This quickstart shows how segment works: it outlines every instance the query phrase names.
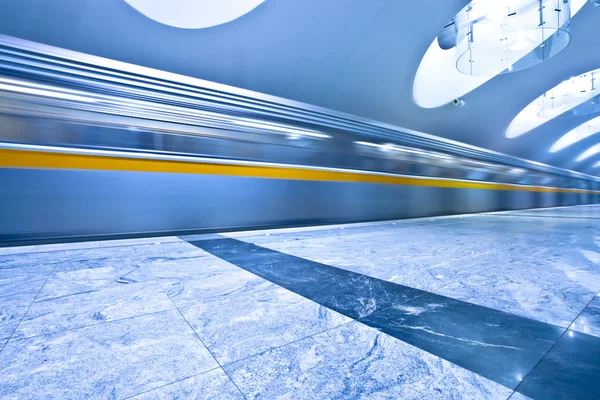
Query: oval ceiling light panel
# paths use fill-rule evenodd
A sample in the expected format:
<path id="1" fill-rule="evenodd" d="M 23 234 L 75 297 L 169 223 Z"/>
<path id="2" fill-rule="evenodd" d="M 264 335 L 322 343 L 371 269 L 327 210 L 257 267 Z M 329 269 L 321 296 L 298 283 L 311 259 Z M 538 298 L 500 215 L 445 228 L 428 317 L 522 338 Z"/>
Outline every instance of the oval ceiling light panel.
<path id="1" fill-rule="evenodd" d="M 596 69 L 563 82 L 543 94 L 528 105 L 515 117 L 509 126 L 506 133 L 506 138 L 514 138 L 522 135 L 572 109 L 587 102 L 594 101 L 595 97 L 600 93 L 600 69 Z"/>
<path id="2" fill-rule="evenodd" d="M 234 20 L 246 14 L 265 1 L 263 0 L 125 0 L 128 4 L 147 17 L 157 22 L 174 27 L 188 29 L 198 29 L 210 27 L 226 23 Z"/>
<path id="3" fill-rule="evenodd" d="M 576 160 L 576 162 L 579 162 L 589 158 L 596 155 L 600 153 L 600 144 L 596 144 L 588 149 L 579 156 Z"/>
<path id="4" fill-rule="evenodd" d="M 568 7 L 562 8 L 563 0 L 542 0 L 545 5 L 543 13 L 539 13 L 539 0 L 474 0 L 461 10 L 433 41 L 422 59 L 417 71 L 413 85 L 413 97 L 417 105 L 423 108 L 433 108 L 442 106 L 465 95 L 501 73 L 514 71 L 534 65 L 554 55 L 568 43 L 568 33 L 555 40 L 556 33 L 571 19 L 567 16 Z M 587 0 L 574 0 L 570 2 L 570 17 L 581 10 Z M 555 27 L 545 31 L 538 29 L 540 17 L 547 18 Z M 475 26 L 479 24 L 479 42 L 473 34 L 477 31 L 465 28 Z M 556 16 L 558 8 L 565 11 L 556 23 Z M 507 32 L 501 31 L 505 24 Z M 554 2 L 561 7 L 554 7 Z"/>
<path id="5" fill-rule="evenodd" d="M 550 152 L 553 153 L 563 149 L 569 146 L 595 134 L 600 132 L 600 117 L 597 117 L 577 127 L 566 134 L 562 137 L 551 147 Z"/>

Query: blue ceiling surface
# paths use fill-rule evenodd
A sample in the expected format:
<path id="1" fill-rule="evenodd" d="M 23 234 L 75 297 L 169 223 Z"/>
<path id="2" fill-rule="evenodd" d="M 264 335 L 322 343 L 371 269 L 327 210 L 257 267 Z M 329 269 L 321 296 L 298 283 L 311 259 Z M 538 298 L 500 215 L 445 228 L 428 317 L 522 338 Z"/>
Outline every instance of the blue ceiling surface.
<path id="1" fill-rule="evenodd" d="M 413 80 L 422 57 L 437 34 L 449 19 L 467 4 L 469 0 L 267 0 L 248 14 L 232 22 L 211 28 L 192 30 L 170 27 L 149 19 L 121 0 L 0 0 L 0 33 L 95 55 L 192 76 L 333 109 L 452 139 L 517 156 L 597 175 L 600 169 L 590 169 L 600 156 L 578 163 L 573 160 L 589 146 L 600 141 L 600 133 L 552 155 L 548 150 L 565 132 L 599 114 L 556 119 L 516 139 L 506 139 L 503 132 L 521 109 L 547 90 L 568 78 L 600 67 L 600 11 L 587 4 L 573 19 L 571 25 L 572 41 L 566 50 L 543 64 L 523 71 L 498 76 L 464 97 L 466 105 L 460 108 L 449 105 L 435 109 L 420 109 L 412 99 Z"/>

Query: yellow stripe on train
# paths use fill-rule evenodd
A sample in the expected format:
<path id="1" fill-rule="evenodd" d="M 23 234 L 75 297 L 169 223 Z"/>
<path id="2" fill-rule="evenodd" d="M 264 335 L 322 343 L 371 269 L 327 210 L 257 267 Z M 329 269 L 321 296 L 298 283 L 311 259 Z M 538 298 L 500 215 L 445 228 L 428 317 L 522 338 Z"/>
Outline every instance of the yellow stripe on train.
<path id="1" fill-rule="evenodd" d="M 600 194 L 599 191 L 516 185 L 509 184 L 455 180 L 439 178 L 426 178 L 399 176 L 383 174 L 311 169 L 299 167 L 282 167 L 274 166 L 235 164 L 226 164 L 180 160 L 131 158 L 118 156 L 50 152 L 8 149 L 0 149 L 0 168 L 18 168 L 88 170 L 154 172 L 190 174 L 219 175 L 276 179 L 343 182 L 359 182 L 398 185 L 450 188 L 499 190 L 512 190 L 534 192 L 573 193 L 587 193 Z"/>

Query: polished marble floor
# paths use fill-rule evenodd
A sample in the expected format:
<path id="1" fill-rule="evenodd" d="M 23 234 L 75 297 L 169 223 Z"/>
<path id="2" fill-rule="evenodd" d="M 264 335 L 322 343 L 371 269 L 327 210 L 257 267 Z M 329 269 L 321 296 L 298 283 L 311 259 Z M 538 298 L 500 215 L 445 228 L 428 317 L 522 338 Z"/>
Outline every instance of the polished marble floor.
<path id="1" fill-rule="evenodd" d="M 599 399 L 600 391 L 600 206 L 575 207 L 307 228 L 9 248 L 0 249 L 0 399 L 76 398 L 214 399 Z"/>

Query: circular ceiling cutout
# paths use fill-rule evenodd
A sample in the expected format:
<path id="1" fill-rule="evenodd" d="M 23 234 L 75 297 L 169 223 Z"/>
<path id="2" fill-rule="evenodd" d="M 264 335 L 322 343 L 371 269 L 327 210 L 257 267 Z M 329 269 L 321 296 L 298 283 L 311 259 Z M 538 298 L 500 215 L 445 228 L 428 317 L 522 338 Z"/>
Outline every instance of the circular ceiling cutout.
<path id="1" fill-rule="evenodd" d="M 210 27 L 226 23 L 234 20 L 246 14 L 265 1 L 263 0 L 125 0 L 128 4 L 147 17 L 157 22 L 174 27 L 188 29 L 198 29 Z"/>

